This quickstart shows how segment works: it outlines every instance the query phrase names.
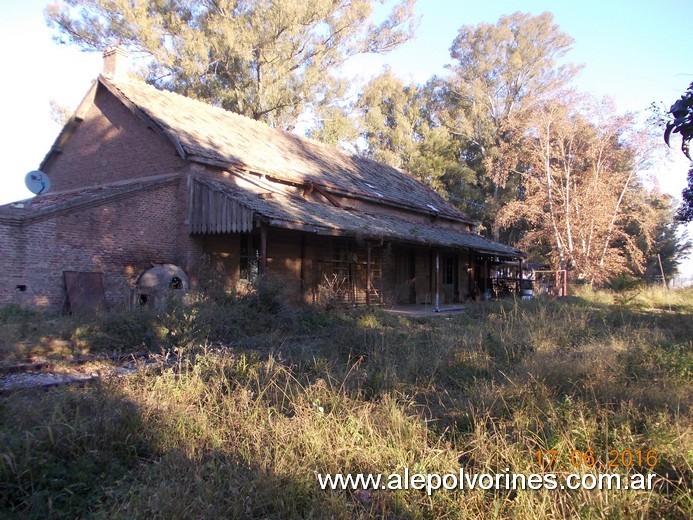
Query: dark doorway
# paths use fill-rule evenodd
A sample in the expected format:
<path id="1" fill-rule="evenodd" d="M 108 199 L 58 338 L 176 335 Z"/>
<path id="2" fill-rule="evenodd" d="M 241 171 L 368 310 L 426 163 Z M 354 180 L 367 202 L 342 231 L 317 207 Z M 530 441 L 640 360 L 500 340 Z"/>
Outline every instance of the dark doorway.
<path id="1" fill-rule="evenodd" d="M 416 258 L 415 250 L 402 250 L 397 253 L 397 276 L 396 282 L 398 290 L 398 301 L 401 303 L 416 303 L 415 276 L 416 278 Z"/>
<path id="2" fill-rule="evenodd" d="M 447 304 L 459 301 L 458 294 L 458 260 L 456 255 L 445 255 L 442 257 L 441 274 L 442 289 L 444 294 L 444 300 Z"/>

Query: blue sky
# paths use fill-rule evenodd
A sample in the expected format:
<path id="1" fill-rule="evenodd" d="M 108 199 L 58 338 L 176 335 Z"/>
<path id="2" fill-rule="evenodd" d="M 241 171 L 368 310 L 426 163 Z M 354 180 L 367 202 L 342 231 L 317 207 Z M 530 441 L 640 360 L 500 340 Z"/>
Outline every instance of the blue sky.
<path id="1" fill-rule="evenodd" d="M 346 74 L 365 81 L 387 64 L 403 79 L 418 82 L 444 72 L 444 65 L 450 62 L 448 50 L 461 25 L 496 22 L 501 15 L 519 11 L 537 14 L 546 11 L 553 12 L 555 22 L 576 41 L 565 59 L 585 66 L 573 84 L 581 91 L 614 98 L 619 111 L 644 111 L 653 102 L 662 102 L 668 107 L 693 80 L 690 31 L 691 0 L 543 0 L 417 0 L 416 11 L 422 18 L 416 38 L 385 57 L 367 57 L 356 60 L 343 69 Z M 84 53 L 75 48 L 54 43 L 44 21 L 43 10 L 48 3 L 44 0 L 0 0 L 0 55 L 4 72 L 0 87 L 0 113 L 4 117 L 0 129 L 0 150 L 4 159 L 0 173 L 0 204 L 30 196 L 23 183 L 24 175 L 38 166 L 61 128 L 51 120 L 49 103 L 52 98 L 62 105 L 72 108 L 76 106 L 101 68 L 101 57 L 96 53 Z M 663 190 L 678 196 L 685 182 L 688 163 L 675 148 L 669 159 L 663 158 L 653 171 Z"/>

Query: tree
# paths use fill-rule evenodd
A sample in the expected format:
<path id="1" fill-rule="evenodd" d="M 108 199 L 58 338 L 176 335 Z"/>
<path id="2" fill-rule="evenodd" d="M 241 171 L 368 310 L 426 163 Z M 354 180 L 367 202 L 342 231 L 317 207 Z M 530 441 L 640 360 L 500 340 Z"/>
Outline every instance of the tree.
<path id="1" fill-rule="evenodd" d="M 526 150 L 527 167 L 522 175 L 524 198 L 509 203 L 499 213 L 498 222 L 506 227 L 524 223 L 529 230 L 519 244 L 532 253 L 538 243 L 543 254 L 549 246 L 551 253 L 551 260 L 555 267 L 571 271 L 573 277 L 600 284 L 624 272 L 641 272 L 645 257 L 635 237 L 627 232 L 628 226 L 635 221 L 649 230 L 651 226 L 636 209 L 638 197 L 645 191 L 639 183 L 637 174 L 646 164 L 648 147 L 632 129 L 632 116 L 613 116 L 613 106 L 587 103 L 576 95 L 563 92 L 534 113 Z"/>
<path id="2" fill-rule="evenodd" d="M 645 260 L 637 271 L 649 284 L 661 284 L 663 270 L 666 281 L 670 280 L 678 274 L 678 266 L 682 258 L 688 255 L 692 244 L 684 234 L 681 238 L 678 233 L 679 224 L 673 217 L 676 210 L 676 203 L 672 196 L 654 190 L 644 192 L 634 201 L 638 204 L 635 209 L 640 217 L 636 220 L 632 219 L 625 231 L 635 238 Z"/>
<path id="3" fill-rule="evenodd" d="M 522 172 L 524 151 L 522 147 L 525 140 L 528 117 L 541 106 L 544 100 L 569 82 L 578 68 L 570 64 L 558 65 L 558 60 L 568 52 L 573 41 L 554 24 L 550 13 L 533 16 L 521 12 L 500 18 L 496 25 L 486 23 L 475 26 L 462 26 L 450 49 L 451 56 L 456 63 L 448 67 L 452 73 L 443 83 L 444 110 L 440 119 L 463 144 L 462 160 L 477 173 L 476 186 L 467 191 L 481 191 L 485 211 L 482 219 L 497 239 L 499 230 L 495 222 L 495 215 L 504 204 L 516 198 L 519 186 L 517 176 Z M 475 207 L 462 207 L 471 213 Z"/>
<path id="4" fill-rule="evenodd" d="M 693 222 L 693 165 L 688 172 L 687 178 L 688 186 L 682 191 L 682 203 L 676 213 L 676 219 L 684 223 Z"/>
<path id="5" fill-rule="evenodd" d="M 387 68 L 382 74 L 374 78 L 364 87 L 355 107 L 361 118 L 362 135 L 368 146 L 364 155 L 409 172 L 438 191 L 441 195 L 451 197 L 451 180 L 459 178 L 465 174 L 458 160 L 458 147 L 447 129 L 440 126 L 434 119 L 433 100 L 434 92 L 431 84 L 421 86 L 413 85 L 405 85 Z"/>
<path id="6" fill-rule="evenodd" d="M 670 142 L 671 133 L 677 133 L 681 134 L 682 142 L 681 149 L 688 159 L 691 160 L 690 149 L 690 143 L 693 138 L 693 83 L 691 83 L 683 96 L 672 105 L 668 113 L 673 119 L 667 122 L 665 127 L 664 140 L 668 146 Z M 688 186 L 683 190 L 682 195 L 683 199 L 682 204 L 676 214 L 677 220 L 684 222 L 693 222 L 693 167 L 688 171 Z"/>
<path id="7" fill-rule="evenodd" d="M 353 0 L 345 3 L 328 0 L 204 0 L 64 0 L 46 8 L 47 23 L 59 32 L 61 42 L 72 42 L 87 50 L 102 50 L 117 43 L 150 57 L 147 78 L 152 83 L 223 107 L 229 110 L 284 128 L 292 128 L 301 112 L 330 104 L 344 82 L 335 74 L 349 57 L 362 53 L 385 53 L 412 37 L 414 29 L 413 0 L 405 0 L 395 5 L 384 21 L 378 25 L 369 22 L 374 0 Z"/>
<path id="8" fill-rule="evenodd" d="M 406 86 L 387 68 L 383 73 L 373 79 L 365 85 L 356 104 L 357 109 L 361 116 L 365 138 L 368 144 L 366 155 L 374 159 L 399 168 L 407 168 L 420 137 L 420 127 L 422 123 L 422 106 L 420 92 L 416 85 Z"/>
<path id="9" fill-rule="evenodd" d="M 690 142 L 693 137 L 693 83 L 691 83 L 683 96 L 672 105 L 669 111 L 673 119 L 667 123 L 665 128 L 664 139 L 667 145 L 669 145 L 670 139 L 672 133 L 680 133 L 682 138 L 682 151 L 689 160 L 693 160 L 690 155 Z"/>

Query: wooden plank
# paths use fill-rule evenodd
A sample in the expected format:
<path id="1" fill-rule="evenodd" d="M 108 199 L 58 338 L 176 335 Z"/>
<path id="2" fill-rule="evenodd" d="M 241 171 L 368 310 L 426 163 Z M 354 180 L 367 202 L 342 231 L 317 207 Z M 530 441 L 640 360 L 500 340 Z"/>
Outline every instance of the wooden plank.
<path id="1" fill-rule="evenodd" d="M 215 232 L 222 232 L 222 220 L 221 213 L 223 206 L 223 195 L 219 192 L 215 192 Z"/>
<path id="2" fill-rule="evenodd" d="M 195 187 L 193 205 L 192 213 L 194 217 L 194 221 L 193 228 L 196 233 L 200 233 L 200 223 L 201 187 L 195 183 Z"/>
<path id="3" fill-rule="evenodd" d="M 193 233 L 215 233 L 248 232 L 253 230 L 254 212 L 220 189 L 214 189 L 200 182 L 194 182 L 191 192 L 190 226 Z"/>
<path id="4" fill-rule="evenodd" d="M 260 245 L 260 265 L 259 267 L 260 275 L 266 274 L 267 270 L 267 226 L 263 225 L 261 228 Z"/>
<path id="5" fill-rule="evenodd" d="M 232 232 L 236 232 L 237 230 L 237 225 L 238 205 L 237 203 L 234 199 L 231 204 L 232 215 L 231 216 L 231 228 Z"/>
<path id="6" fill-rule="evenodd" d="M 213 202 L 213 191 L 208 188 L 207 193 L 207 211 L 205 217 L 205 232 L 211 232 L 212 230 L 210 224 L 212 214 Z"/>
<path id="7" fill-rule="evenodd" d="M 222 232 L 226 233 L 227 231 L 228 233 L 228 214 L 229 198 L 225 197 L 223 201 L 222 210 Z"/>

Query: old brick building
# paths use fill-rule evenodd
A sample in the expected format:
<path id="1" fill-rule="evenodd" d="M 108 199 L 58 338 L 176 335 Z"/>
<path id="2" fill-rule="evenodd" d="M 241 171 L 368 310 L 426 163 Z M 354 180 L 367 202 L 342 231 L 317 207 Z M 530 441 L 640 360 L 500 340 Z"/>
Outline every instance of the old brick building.
<path id="1" fill-rule="evenodd" d="M 344 300 L 355 303 L 460 301 L 487 285 L 492 265 L 521 261 L 522 252 L 474 234 L 471 219 L 405 172 L 270 127 L 212 106 L 120 76 L 119 71 L 120 49 L 105 53 L 104 73 L 96 80 L 40 166 L 53 182 L 51 192 L 33 199 L 0 207 L 0 304 L 17 303 L 53 309 L 63 308 L 66 300 L 65 272 L 100 273 L 107 305 L 131 303 L 137 279 L 153 264 L 177 264 L 193 278 L 204 257 L 222 274 L 227 287 L 265 272 L 284 277 L 298 300 L 313 301 L 320 285 L 330 282 Z"/>

